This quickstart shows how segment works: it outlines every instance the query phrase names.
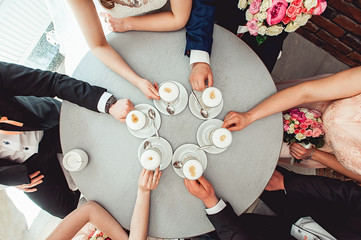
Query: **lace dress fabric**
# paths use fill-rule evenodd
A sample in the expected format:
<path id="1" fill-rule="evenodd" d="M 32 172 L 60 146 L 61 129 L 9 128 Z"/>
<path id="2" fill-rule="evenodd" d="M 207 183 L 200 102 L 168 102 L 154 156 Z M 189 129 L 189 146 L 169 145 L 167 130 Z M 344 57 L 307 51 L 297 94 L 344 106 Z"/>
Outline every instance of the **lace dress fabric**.
<path id="1" fill-rule="evenodd" d="M 340 163 L 349 170 L 361 175 L 361 94 L 352 97 L 335 101 L 329 105 L 325 112 L 323 114 L 324 127 L 326 135 L 325 141 L 327 145 L 332 147 L 333 152 Z"/>
<path id="2" fill-rule="evenodd" d="M 112 17 L 121 18 L 132 16 L 145 15 L 160 9 L 165 6 L 168 0 L 118 0 L 114 7 L 115 8 L 109 9 L 104 8 L 105 11 L 109 13 Z"/>
<path id="3" fill-rule="evenodd" d="M 352 97 L 338 100 L 309 103 L 296 107 L 304 107 L 321 111 L 323 114 L 323 119 L 325 134 L 325 146 L 319 149 L 325 152 L 334 154 L 340 163 L 347 169 L 361 175 L 361 94 Z M 317 79 L 327 76 L 328 75 L 323 75 L 308 79 L 297 80 L 285 83 L 277 84 L 278 91 L 305 81 Z M 312 160 L 303 160 L 299 166 L 321 168 L 326 166 Z M 282 158 L 281 162 L 289 162 L 284 159 L 292 157 L 289 153 L 289 147 L 284 143 L 282 147 L 280 158 Z"/>

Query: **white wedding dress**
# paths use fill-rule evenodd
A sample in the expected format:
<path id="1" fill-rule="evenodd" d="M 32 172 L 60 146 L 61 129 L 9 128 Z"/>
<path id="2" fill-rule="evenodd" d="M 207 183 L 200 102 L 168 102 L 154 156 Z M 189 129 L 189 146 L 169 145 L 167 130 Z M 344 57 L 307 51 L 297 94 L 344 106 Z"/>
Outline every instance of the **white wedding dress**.
<path id="1" fill-rule="evenodd" d="M 71 75 L 80 61 L 89 50 L 89 48 L 71 9 L 68 5 L 66 0 L 45 0 L 49 10 L 55 29 L 57 40 L 60 44 L 60 51 L 65 57 L 65 73 Z M 106 9 L 100 4 L 99 0 L 93 0 L 95 6 L 97 10 L 98 14 L 102 12 L 107 12 L 114 17 L 119 18 L 149 14 L 158 11 L 165 11 L 170 9 L 169 4 L 169 0 L 116 0 L 120 3 L 116 3 L 113 9 Z M 103 27 L 104 34 L 106 35 L 110 33 L 106 24 L 103 19 L 99 16 Z"/>
<path id="2" fill-rule="evenodd" d="M 167 0 L 117 0 L 120 2 L 115 4 L 114 8 L 110 9 L 107 9 L 103 7 L 102 6 L 103 10 L 107 12 L 114 17 L 118 18 L 122 18 L 131 16 L 135 16 L 148 14 L 161 9 L 166 6 L 167 2 Z"/>

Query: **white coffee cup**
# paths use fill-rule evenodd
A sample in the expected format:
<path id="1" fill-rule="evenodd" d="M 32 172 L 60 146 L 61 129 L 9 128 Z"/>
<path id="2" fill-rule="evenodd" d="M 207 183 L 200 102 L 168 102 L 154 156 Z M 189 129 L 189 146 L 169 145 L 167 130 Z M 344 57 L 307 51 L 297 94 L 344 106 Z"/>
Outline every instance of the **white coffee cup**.
<path id="1" fill-rule="evenodd" d="M 164 82 L 160 85 L 159 90 L 159 95 L 161 99 L 162 100 L 167 103 L 173 103 L 173 104 L 178 100 L 179 94 L 180 91 L 178 85 L 173 82 Z"/>
<path id="2" fill-rule="evenodd" d="M 198 157 L 191 155 L 187 155 L 189 156 L 184 157 L 182 161 L 183 165 L 182 167 L 182 171 L 185 177 L 186 178 L 190 180 L 196 180 L 201 177 L 204 171 L 203 167 L 201 163 L 197 158 Z"/>
<path id="3" fill-rule="evenodd" d="M 157 169 L 160 165 L 162 156 L 160 152 L 157 148 L 151 148 L 144 151 L 141 156 L 141 163 L 142 167 L 148 170 L 153 170 Z"/>
<path id="4" fill-rule="evenodd" d="M 148 122 L 148 117 L 142 112 L 138 110 L 133 110 L 129 112 L 126 118 L 126 123 L 128 128 L 135 131 L 138 131 L 146 127 Z"/>
<path id="5" fill-rule="evenodd" d="M 211 130 L 209 134 L 209 139 L 210 143 L 214 145 L 216 147 L 222 149 L 226 148 L 230 146 L 232 142 L 232 135 L 230 131 L 228 129 L 224 128 L 216 128 L 212 130 Z"/>
<path id="6" fill-rule="evenodd" d="M 88 156 L 86 152 L 84 150 L 80 149 L 74 149 L 64 155 L 63 160 L 63 166 L 69 171 L 79 171 L 85 168 L 88 163 Z"/>
<path id="7" fill-rule="evenodd" d="M 221 102 L 222 100 L 222 94 L 220 90 L 214 87 L 209 87 L 205 89 L 202 94 L 201 99 L 202 102 L 206 107 L 211 108 L 217 107 Z"/>

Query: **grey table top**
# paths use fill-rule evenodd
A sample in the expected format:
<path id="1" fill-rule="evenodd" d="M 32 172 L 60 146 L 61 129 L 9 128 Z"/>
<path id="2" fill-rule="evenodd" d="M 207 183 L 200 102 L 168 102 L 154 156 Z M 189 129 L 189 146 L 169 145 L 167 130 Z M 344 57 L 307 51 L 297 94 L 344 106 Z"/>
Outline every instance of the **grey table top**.
<path id="1" fill-rule="evenodd" d="M 89 165 L 83 170 L 71 174 L 79 189 L 88 200 L 95 200 L 108 210 L 124 228 L 129 228 L 137 191 L 137 181 L 141 168 L 137 155 L 137 149 L 143 140 L 132 136 L 125 124 L 121 124 L 109 115 L 93 112 L 64 101 L 61 112 L 60 126 L 62 147 L 64 153 L 76 148 L 84 149 L 89 154 Z M 262 192 L 274 170 L 278 159 L 282 140 L 282 123 L 280 113 L 258 121 L 241 131 L 233 133 L 233 143 L 225 152 L 215 155 L 207 153 L 208 165 L 204 175 L 213 185 L 218 196 L 231 204 L 238 215 L 247 209 Z M 270 75 L 261 61 L 250 48 L 230 32 L 216 25 L 214 31 L 214 39 L 211 64 L 213 70 L 215 86 L 223 92 L 224 106 L 217 118 L 222 120 L 229 110 L 245 111 L 251 108 L 276 91 L 275 87 Z M 116 33 L 108 34 L 108 41 L 139 75 L 152 81 L 160 82 L 174 80 L 183 84 L 189 93 L 191 89 L 188 79 L 190 71 L 188 57 L 184 56 L 185 41 L 185 30 L 170 33 L 140 32 Z M 206 216 L 204 204 L 198 199 L 189 194 L 183 183 L 183 179 L 176 174 L 171 166 L 164 170 L 158 189 L 152 192 L 151 197 L 149 236 L 168 238 L 190 237 L 208 232 L 214 229 Z M 74 77 L 105 88 L 119 98 L 129 98 L 135 104 L 146 103 L 154 106 L 153 101 L 148 99 L 135 87 L 102 64 L 92 53 L 88 53 L 82 60 L 74 73 Z M 161 115 L 162 123 L 159 134 L 170 142 L 174 152 L 178 147 L 186 143 L 197 144 L 196 135 L 197 129 L 203 121 L 193 116 L 188 107 L 183 112 L 175 116 Z"/>

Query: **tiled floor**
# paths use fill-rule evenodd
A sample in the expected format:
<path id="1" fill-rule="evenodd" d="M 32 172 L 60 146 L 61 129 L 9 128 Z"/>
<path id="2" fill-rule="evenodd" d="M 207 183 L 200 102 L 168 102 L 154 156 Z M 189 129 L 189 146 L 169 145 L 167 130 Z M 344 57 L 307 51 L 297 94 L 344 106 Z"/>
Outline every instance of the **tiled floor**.
<path id="1" fill-rule="evenodd" d="M 282 56 L 278 61 L 272 73 L 272 76 L 275 82 L 285 81 L 293 79 L 297 79 L 304 78 L 326 73 L 335 73 L 349 68 L 344 64 L 340 62 L 326 52 L 311 43 L 296 33 L 294 33 L 289 35 L 285 41 Z M 45 239 L 46 235 L 56 226 L 59 221 L 59 219 L 53 217 L 46 213 L 41 212 L 34 222 L 34 223 L 24 237 L 27 240 L 38 240 Z M 305 174 L 315 174 L 314 169 L 307 169 L 296 167 L 292 167 L 292 170 Z M 262 203 L 255 207 L 257 212 L 262 212 L 269 213 L 267 209 L 263 208 Z"/>

